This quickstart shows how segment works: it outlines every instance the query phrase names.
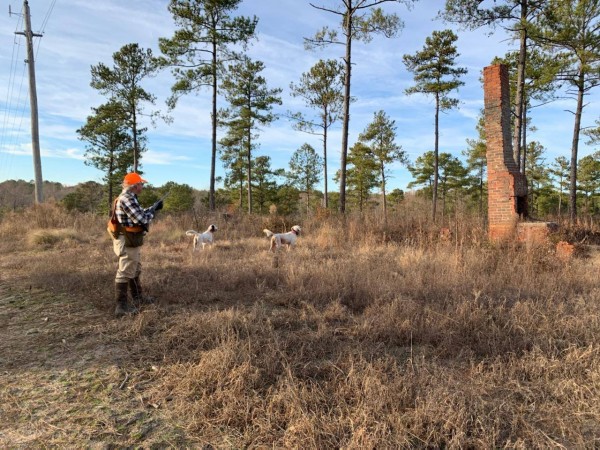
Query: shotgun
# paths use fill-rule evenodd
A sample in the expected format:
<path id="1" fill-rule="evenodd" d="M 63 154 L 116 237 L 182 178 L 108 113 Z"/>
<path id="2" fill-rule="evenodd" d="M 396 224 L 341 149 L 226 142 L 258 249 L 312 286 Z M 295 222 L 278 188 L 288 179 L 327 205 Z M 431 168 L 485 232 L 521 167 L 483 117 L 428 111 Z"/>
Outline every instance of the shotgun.
<path id="1" fill-rule="evenodd" d="M 159 203 L 162 202 L 169 196 L 170 192 L 169 190 L 162 198 L 161 198 L 152 205 L 149 209 L 153 213 L 154 213 Z"/>

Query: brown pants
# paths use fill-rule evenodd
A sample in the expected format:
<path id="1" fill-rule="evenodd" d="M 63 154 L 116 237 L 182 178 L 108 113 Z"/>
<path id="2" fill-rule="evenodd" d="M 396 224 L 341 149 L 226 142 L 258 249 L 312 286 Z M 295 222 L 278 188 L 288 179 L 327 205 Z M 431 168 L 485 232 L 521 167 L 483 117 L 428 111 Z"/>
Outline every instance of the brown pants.
<path id="1" fill-rule="evenodd" d="M 113 239 L 113 248 L 114 252 L 119 259 L 118 263 L 118 267 L 115 279 L 115 283 L 125 283 L 137 277 L 141 274 L 142 267 L 141 262 L 141 247 L 125 247 L 125 238 L 122 234 L 118 239 Z"/>

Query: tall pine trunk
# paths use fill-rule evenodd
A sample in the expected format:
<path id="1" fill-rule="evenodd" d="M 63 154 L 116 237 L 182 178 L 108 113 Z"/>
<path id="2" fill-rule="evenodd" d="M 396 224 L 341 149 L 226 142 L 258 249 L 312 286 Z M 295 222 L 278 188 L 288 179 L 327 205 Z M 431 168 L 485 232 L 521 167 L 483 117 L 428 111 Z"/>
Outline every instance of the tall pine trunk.
<path id="1" fill-rule="evenodd" d="M 325 119 L 324 124 L 324 137 L 323 135 L 324 141 L 323 149 L 324 167 L 324 195 L 323 204 L 325 209 L 329 208 L 328 207 L 328 186 L 327 155 L 327 132 L 328 130 L 326 122 L 327 119 Z M 324 116 L 327 117 L 327 112 Z"/>
<path id="2" fill-rule="evenodd" d="M 212 133 L 211 140 L 212 138 L 211 161 L 210 177 L 209 198 L 209 207 L 210 211 L 215 211 L 216 208 L 215 203 L 215 177 L 217 149 L 217 49 L 216 42 L 213 41 L 212 61 L 212 65 L 211 69 L 212 73 L 212 108 L 211 121 Z"/>
<path id="3" fill-rule="evenodd" d="M 345 26 L 346 32 L 346 43 L 345 66 L 346 66 L 345 77 L 343 112 L 342 147 L 341 151 L 340 174 L 340 191 L 339 208 L 341 213 L 345 213 L 346 201 L 346 171 L 350 112 L 350 100 L 351 60 L 352 28 L 352 15 L 347 13 Z M 348 0 L 348 10 L 352 10 L 351 0 Z"/>
<path id="4" fill-rule="evenodd" d="M 524 164 L 522 165 L 521 151 L 526 149 L 521 149 L 521 136 L 525 123 L 523 117 L 525 77 L 525 70 L 527 50 L 527 29 L 523 26 L 527 17 L 527 0 L 521 1 L 521 17 L 520 44 L 519 57 L 517 67 L 517 83 L 515 97 L 515 113 L 514 124 L 513 147 L 514 158 L 518 169 L 521 173 L 525 173 Z"/>
<path id="5" fill-rule="evenodd" d="M 435 221 L 436 215 L 437 202 L 438 192 L 438 182 L 439 174 L 438 176 L 439 164 L 439 114 L 440 104 L 439 93 L 435 94 L 436 101 L 435 114 L 435 118 L 434 159 L 434 177 L 433 186 L 432 209 L 432 220 Z"/>
<path id="6" fill-rule="evenodd" d="M 579 138 L 581 123 L 581 119 L 583 107 L 584 91 L 584 69 L 580 66 L 579 71 L 578 84 L 577 107 L 575 113 L 575 120 L 573 134 L 571 156 L 570 192 L 570 201 L 569 205 L 570 217 L 570 223 L 575 226 L 577 219 L 577 206 L 576 202 L 577 198 L 577 159 Z"/>

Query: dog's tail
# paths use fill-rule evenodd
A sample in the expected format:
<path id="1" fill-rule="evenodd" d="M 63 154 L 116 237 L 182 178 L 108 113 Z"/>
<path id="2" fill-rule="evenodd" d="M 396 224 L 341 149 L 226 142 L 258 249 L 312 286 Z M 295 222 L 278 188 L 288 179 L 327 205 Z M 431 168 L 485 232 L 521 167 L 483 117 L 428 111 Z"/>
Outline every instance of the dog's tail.
<path id="1" fill-rule="evenodd" d="M 264 229 L 263 231 L 266 235 L 269 238 L 273 236 L 274 234 L 273 232 L 267 229 Z"/>
<path id="2" fill-rule="evenodd" d="M 194 236 L 198 234 L 196 231 L 192 230 L 187 230 L 185 234 L 189 236 Z"/>

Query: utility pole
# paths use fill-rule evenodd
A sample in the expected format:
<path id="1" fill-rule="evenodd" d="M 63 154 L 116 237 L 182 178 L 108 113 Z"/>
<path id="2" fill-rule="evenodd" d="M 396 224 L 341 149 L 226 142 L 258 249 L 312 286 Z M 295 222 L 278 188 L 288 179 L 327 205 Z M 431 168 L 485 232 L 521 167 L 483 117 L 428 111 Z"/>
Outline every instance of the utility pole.
<path id="1" fill-rule="evenodd" d="M 23 8 L 25 17 L 24 16 L 25 32 L 16 32 L 14 33 L 26 36 L 27 48 L 27 59 L 29 78 L 29 89 L 31 121 L 31 132 L 35 181 L 35 203 L 40 204 L 43 200 L 43 180 L 42 176 L 41 163 L 39 139 L 38 112 L 35 74 L 33 44 L 33 37 L 42 37 L 42 35 L 31 32 L 30 12 L 29 8 L 28 1 L 24 0 Z"/>

